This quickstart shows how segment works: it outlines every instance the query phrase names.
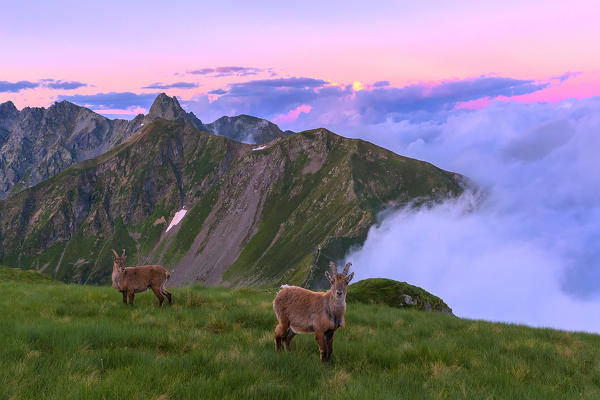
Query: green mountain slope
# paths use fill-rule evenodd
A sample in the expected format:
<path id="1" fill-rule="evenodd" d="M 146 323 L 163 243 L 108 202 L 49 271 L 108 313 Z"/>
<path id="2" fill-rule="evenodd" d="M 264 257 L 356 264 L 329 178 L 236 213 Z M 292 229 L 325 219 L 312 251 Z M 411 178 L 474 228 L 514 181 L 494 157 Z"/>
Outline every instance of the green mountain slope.
<path id="1" fill-rule="evenodd" d="M 596 366 L 600 355 L 600 336 L 460 319 L 440 313 L 426 313 L 373 304 L 349 303 L 343 328 L 336 330 L 331 363 L 320 363 L 317 345 L 312 335 L 300 335 L 293 339 L 291 352 L 275 354 L 273 337 L 276 320 L 272 307 L 274 291 L 245 288 L 239 289 L 188 287 L 173 290 L 174 306 L 158 310 L 153 294 L 148 292 L 136 296 L 136 307 L 123 306 L 120 294 L 111 288 L 79 285 L 4 283 L 0 280 L 1 300 L 0 327 L 0 398 L 39 399 L 42 392 L 45 399 L 159 398 L 164 399 L 230 398 L 343 399 L 437 399 L 594 399 L 600 397 L 600 369 Z"/>
<path id="2" fill-rule="evenodd" d="M 200 131 L 184 120 L 174 121 L 157 120 L 141 130 L 121 145 L 100 156 L 75 165 L 50 179 L 0 202 L 0 263 L 38 270 L 64 281 L 84 283 L 104 283 L 110 278 L 110 248 L 126 249 L 130 264 L 161 263 L 173 272 L 173 285 L 199 281 L 209 284 L 264 285 L 281 283 L 321 285 L 328 258 L 341 259 L 351 245 L 364 242 L 368 229 L 376 222 L 377 213 L 387 207 L 396 207 L 415 201 L 433 201 L 457 195 L 461 192 L 461 176 L 441 170 L 430 164 L 400 156 L 364 141 L 347 139 L 322 129 L 297 133 L 257 147 Z M 185 207 L 188 211 L 183 220 L 167 233 L 166 228 L 176 212 Z M 312 268 L 317 247 L 321 249 L 316 269 Z"/>

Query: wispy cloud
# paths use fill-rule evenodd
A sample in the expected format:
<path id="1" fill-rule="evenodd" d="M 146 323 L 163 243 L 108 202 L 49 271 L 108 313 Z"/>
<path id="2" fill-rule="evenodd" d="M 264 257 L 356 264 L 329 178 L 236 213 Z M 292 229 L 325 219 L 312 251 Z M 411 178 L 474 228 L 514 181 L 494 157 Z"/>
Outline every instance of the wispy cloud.
<path id="1" fill-rule="evenodd" d="M 159 93 L 140 93 L 140 94 L 129 92 L 111 92 L 107 93 L 100 93 L 88 95 L 83 95 L 79 94 L 73 95 L 60 95 L 56 98 L 60 101 L 65 100 L 96 110 L 108 109 L 113 110 L 127 110 L 133 108 L 139 108 L 148 109 L 158 94 Z"/>
<path id="2" fill-rule="evenodd" d="M 412 113 L 417 111 L 432 112 L 452 109 L 459 103 L 484 98 L 511 97 L 536 92 L 549 86 L 549 82 L 539 82 L 531 80 L 523 80 L 505 77 L 482 76 L 482 77 L 448 81 L 432 84 L 415 84 L 399 88 L 387 87 L 382 87 L 361 91 L 356 94 L 356 110 L 363 116 L 371 118 L 380 119 L 391 113 L 401 114 Z"/>
<path id="3" fill-rule="evenodd" d="M 65 81 L 48 78 L 46 79 L 41 79 L 34 82 L 25 80 L 14 82 L 0 81 L 0 92 L 9 92 L 16 93 L 26 89 L 33 89 L 41 87 L 45 87 L 51 89 L 72 90 L 88 86 L 87 84 L 75 81 Z"/>
<path id="4" fill-rule="evenodd" d="M 190 82 L 177 82 L 168 84 L 160 83 L 156 82 L 158 83 L 154 83 L 147 86 L 141 87 L 144 89 L 164 89 L 162 90 L 175 88 L 180 89 L 191 89 L 196 88 L 200 85 L 198 83 Z"/>
<path id="5" fill-rule="evenodd" d="M 25 89 L 31 89 L 40 86 L 40 82 L 33 82 L 22 80 L 23 81 L 12 82 L 4 81 L 0 81 L 0 92 L 8 92 L 15 93 Z"/>
<path id="6" fill-rule="evenodd" d="M 319 90 L 329 83 L 323 80 L 303 77 L 292 77 L 290 78 L 263 79 L 231 84 L 224 88 L 213 90 L 210 94 L 221 94 L 218 98 L 210 102 L 207 96 L 198 96 L 189 101 L 185 102 L 187 106 L 207 120 L 216 119 L 224 115 L 248 114 L 271 119 L 278 115 L 284 115 L 302 105 L 309 105 L 320 95 Z"/>
<path id="7" fill-rule="evenodd" d="M 208 93 L 222 95 L 212 101 L 199 97 L 187 103 L 195 112 L 208 118 L 216 118 L 221 115 L 250 114 L 270 119 L 287 114 L 302 105 L 310 106 L 310 111 L 301 113 L 293 123 L 292 129 L 348 124 L 360 125 L 378 123 L 388 119 L 409 120 L 428 118 L 433 114 L 454 109 L 459 104 L 480 99 L 510 98 L 543 90 L 551 85 L 550 81 L 523 80 L 508 77 L 488 76 L 482 76 L 474 78 L 442 81 L 437 83 L 420 83 L 399 87 L 393 87 L 386 81 L 380 81 L 370 85 L 360 83 L 347 85 L 333 84 L 324 80 L 306 77 L 297 77 L 270 79 L 262 79 L 230 84 L 226 87 Z"/>
<path id="8" fill-rule="evenodd" d="M 260 80 L 256 80 L 240 83 L 234 83 L 230 85 L 231 91 L 233 94 L 238 93 L 243 94 L 251 92 L 258 89 L 265 88 L 284 89 L 289 88 L 312 89 L 328 84 L 328 82 L 320 79 L 301 77 L 292 77 L 290 78 L 264 79 Z"/>
<path id="9" fill-rule="evenodd" d="M 570 78 L 576 77 L 582 74 L 580 73 L 582 72 L 567 72 L 567 73 L 557 76 L 550 78 L 550 80 L 557 80 L 561 83 Z"/>
<path id="10" fill-rule="evenodd" d="M 76 81 L 69 81 L 55 80 L 51 79 L 45 81 L 44 86 L 53 89 L 72 90 L 77 89 L 83 87 L 87 87 L 88 85 L 84 83 Z"/>
<path id="11" fill-rule="evenodd" d="M 214 67 L 202 68 L 194 70 L 188 72 L 189 74 L 200 75 L 210 75 L 214 77 L 237 76 L 244 76 L 255 75 L 261 72 L 268 71 L 272 71 L 269 69 L 264 69 L 251 67 L 235 66 L 222 66 L 220 67 Z"/>
<path id="12" fill-rule="evenodd" d="M 390 85 L 390 82 L 388 81 L 377 81 L 372 84 L 373 87 L 385 87 Z"/>

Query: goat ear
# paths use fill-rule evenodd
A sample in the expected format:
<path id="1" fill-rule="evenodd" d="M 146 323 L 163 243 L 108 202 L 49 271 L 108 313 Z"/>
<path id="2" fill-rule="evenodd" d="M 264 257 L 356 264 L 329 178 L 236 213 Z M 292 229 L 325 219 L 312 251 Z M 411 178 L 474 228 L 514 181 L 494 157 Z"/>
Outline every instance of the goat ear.
<path id="1" fill-rule="evenodd" d="M 350 266 L 353 264 L 351 263 L 347 263 L 345 266 L 344 271 L 343 269 L 343 274 L 346 275 L 348 274 Z"/>
<path id="2" fill-rule="evenodd" d="M 125 257 L 125 249 L 123 249 L 122 256 L 120 257 Z"/>
<path id="3" fill-rule="evenodd" d="M 352 279 L 354 275 L 354 272 L 353 272 L 345 278 L 347 284 L 348 283 L 352 280 Z"/>
<path id="4" fill-rule="evenodd" d="M 332 272 L 334 275 L 337 274 L 337 267 L 333 261 L 330 261 L 329 263 L 329 267 L 330 267 Z"/>
<path id="5" fill-rule="evenodd" d="M 334 282 L 333 276 L 328 272 L 330 271 L 325 271 L 325 275 L 328 280 L 332 285 Z"/>

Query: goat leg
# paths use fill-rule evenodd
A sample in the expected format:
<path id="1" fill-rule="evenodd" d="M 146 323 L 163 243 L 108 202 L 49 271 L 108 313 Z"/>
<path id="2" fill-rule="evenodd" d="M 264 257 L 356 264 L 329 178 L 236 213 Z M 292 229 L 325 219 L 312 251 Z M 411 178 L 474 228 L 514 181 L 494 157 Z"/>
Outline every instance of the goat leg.
<path id="1" fill-rule="evenodd" d="M 134 298 L 135 294 L 132 290 L 130 293 L 129 291 L 129 304 L 133 306 L 134 304 Z"/>
<path id="2" fill-rule="evenodd" d="M 327 350 L 327 354 L 326 356 L 327 360 L 329 360 L 331 356 L 332 352 L 332 347 L 334 332 L 336 332 L 332 329 L 325 332 L 325 338 Z"/>
<path id="3" fill-rule="evenodd" d="M 292 338 L 296 335 L 292 330 L 293 329 L 288 329 L 288 332 L 284 340 L 285 347 L 287 351 L 291 351 L 290 346 Z"/>
<path id="4" fill-rule="evenodd" d="M 162 294 L 166 296 L 168 300 L 169 305 L 172 305 L 172 296 L 170 292 L 166 289 L 163 288 L 162 290 Z"/>
<path id="5" fill-rule="evenodd" d="M 287 335 L 288 329 L 289 329 L 289 325 L 279 322 L 275 330 L 275 339 L 276 351 L 280 351 L 281 349 L 282 342 Z"/>
<path id="6" fill-rule="evenodd" d="M 327 354 L 327 346 L 325 337 L 323 332 L 321 331 L 315 331 L 315 337 L 319 347 L 320 353 L 320 357 L 321 361 L 325 362 L 328 361 Z"/>
<path id="7" fill-rule="evenodd" d="M 158 299 L 159 303 L 159 308 L 162 307 L 163 301 L 164 301 L 164 297 L 162 293 L 160 288 L 156 287 L 152 287 L 152 289 L 155 295 Z"/>

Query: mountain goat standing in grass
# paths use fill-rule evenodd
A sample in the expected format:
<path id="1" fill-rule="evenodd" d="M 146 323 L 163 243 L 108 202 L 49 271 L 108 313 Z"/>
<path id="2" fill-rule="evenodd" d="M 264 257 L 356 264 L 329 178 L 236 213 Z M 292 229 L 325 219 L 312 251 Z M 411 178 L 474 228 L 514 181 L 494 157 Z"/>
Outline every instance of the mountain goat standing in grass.
<path id="1" fill-rule="evenodd" d="M 125 267 L 125 262 L 126 258 L 124 249 L 121 257 L 113 248 L 113 268 L 112 277 L 113 287 L 122 292 L 123 298 L 123 302 L 127 305 L 127 295 L 129 298 L 129 304 L 133 305 L 135 293 L 143 292 L 151 288 L 159 301 L 159 307 L 161 307 L 165 296 L 167 297 L 169 304 L 172 304 L 172 296 L 165 286 L 171 275 L 169 271 L 159 265 L 147 265 L 132 267 Z"/>
<path id="2" fill-rule="evenodd" d="M 351 263 L 346 264 L 343 273 L 337 273 L 337 266 L 331 261 L 329 265 L 333 273 L 325 272 L 327 278 L 331 284 L 331 288 L 326 292 L 315 292 L 300 287 L 284 285 L 273 300 L 273 307 L 279 323 L 275 330 L 275 338 L 276 350 L 280 352 L 282 340 L 289 351 L 292 338 L 299 333 L 314 333 L 320 350 L 320 357 L 322 361 L 328 361 L 331 355 L 333 338 L 335 330 L 344 324 L 345 302 L 348 284 L 353 277 L 354 273 L 348 275 Z"/>

